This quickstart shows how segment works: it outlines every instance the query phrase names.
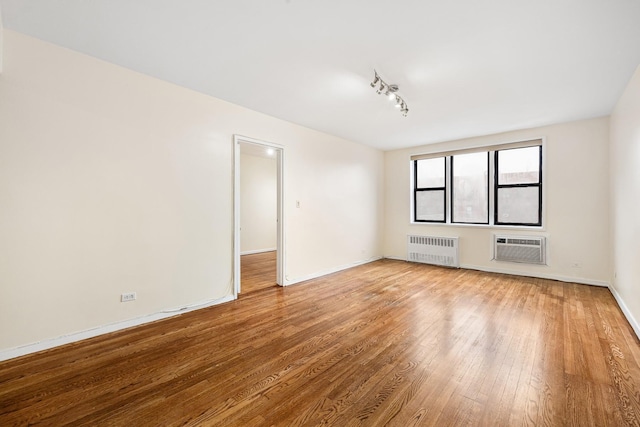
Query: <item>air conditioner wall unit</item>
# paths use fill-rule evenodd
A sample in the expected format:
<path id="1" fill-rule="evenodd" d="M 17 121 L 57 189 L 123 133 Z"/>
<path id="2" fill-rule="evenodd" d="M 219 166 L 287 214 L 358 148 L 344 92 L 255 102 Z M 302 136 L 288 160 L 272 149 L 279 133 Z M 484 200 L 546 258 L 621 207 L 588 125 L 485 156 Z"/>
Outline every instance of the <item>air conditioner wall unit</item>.
<path id="1" fill-rule="evenodd" d="M 521 263 L 546 265 L 546 238 L 539 236 L 522 236 L 500 235 L 494 235 L 494 260 Z"/>

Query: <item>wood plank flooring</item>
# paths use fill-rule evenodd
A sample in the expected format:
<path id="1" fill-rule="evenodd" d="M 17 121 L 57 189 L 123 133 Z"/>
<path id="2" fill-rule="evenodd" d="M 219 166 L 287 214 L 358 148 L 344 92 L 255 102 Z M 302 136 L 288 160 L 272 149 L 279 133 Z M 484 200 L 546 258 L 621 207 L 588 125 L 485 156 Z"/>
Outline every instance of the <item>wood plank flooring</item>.
<path id="1" fill-rule="evenodd" d="M 277 287 L 276 278 L 276 251 L 271 251 L 262 253 L 250 254 L 241 256 L 241 296 L 263 289 Z"/>
<path id="2" fill-rule="evenodd" d="M 553 281 L 442 268 L 390 260 L 382 260 L 286 288 L 273 287 L 250 293 L 235 301 L 36 354 L 0 363 L 0 426 L 16 425 L 205 426 L 432 426 L 640 426 L 640 344 L 607 289 Z"/>

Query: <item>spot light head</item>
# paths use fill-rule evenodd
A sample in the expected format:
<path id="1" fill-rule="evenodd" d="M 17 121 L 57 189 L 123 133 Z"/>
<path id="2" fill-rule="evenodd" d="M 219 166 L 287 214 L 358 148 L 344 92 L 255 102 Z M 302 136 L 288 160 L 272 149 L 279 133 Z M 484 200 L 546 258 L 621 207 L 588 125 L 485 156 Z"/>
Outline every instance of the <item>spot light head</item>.
<path id="1" fill-rule="evenodd" d="M 376 72 L 374 79 L 370 84 L 370 85 L 372 88 L 376 86 L 380 80 L 380 79 Z"/>

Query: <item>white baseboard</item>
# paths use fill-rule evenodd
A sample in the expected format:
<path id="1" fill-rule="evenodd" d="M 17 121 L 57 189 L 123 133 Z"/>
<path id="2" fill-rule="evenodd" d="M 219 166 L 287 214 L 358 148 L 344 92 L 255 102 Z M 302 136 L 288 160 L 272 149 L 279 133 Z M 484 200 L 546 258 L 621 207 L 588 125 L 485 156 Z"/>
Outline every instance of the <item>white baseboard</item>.
<path id="1" fill-rule="evenodd" d="M 624 301 L 617 291 L 614 286 L 610 286 L 609 289 L 619 306 L 624 315 L 634 331 L 639 340 L 640 338 L 640 325 L 626 305 Z"/>
<path id="2" fill-rule="evenodd" d="M 310 280 L 347 269 L 372 262 L 382 259 L 384 257 L 378 256 L 365 260 L 356 262 L 351 264 L 340 266 L 336 268 L 315 273 L 312 274 L 291 279 L 285 278 L 285 286 L 291 285 L 305 281 Z"/>
<path id="3" fill-rule="evenodd" d="M 608 287 L 610 286 L 608 282 L 584 278 L 566 276 L 550 273 L 552 274 L 534 271 L 528 272 L 530 271 L 525 272 L 516 270 L 511 270 L 507 268 L 498 268 L 479 266 L 465 264 L 460 266 L 462 268 L 490 272 L 494 273 L 540 278 L 565 282 L 582 284 L 603 287 Z"/>
<path id="4" fill-rule="evenodd" d="M 222 298 L 175 309 L 168 310 L 83 331 L 66 335 L 11 349 L 0 350 L 0 361 L 3 361 L 67 344 L 128 328 L 163 319 L 196 310 L 228 302 L 235 299 L 233 295 L 229 295 Z M 558 276 L 550 274 L 529 273 L 504 269 L 496 269 L 470 265 L 461 265 L 461 268 L 497 273 L 541 278 L 597 286 L 608 287 L 639 339 L 640 337 L 640 325 L 635 319 L 616 290 L 606 282 L 572 277 Z M 384 257 L 373 257 L 373 258 L 342 266 L 286 281 L 287 286 L 375 261 Z M 402 261 L 408 260 L 398 257 L 388 256 L 384 258 Z"/>
<path id="5" fill-rule="evenodd" d="M 74 333 L 10 349 L 0 350 L 0 361 L 3 361 L 56 347 L 120 330 L 171 317 L 211 306 L 220 304 L 234 300 L 234 296 L 230 295 L 219 299 L 194 304 L 189 306 L 173 309 L 166 310 L 132 319 L 127 320 Z"/>
<path id="6" fill-rule="evenodd" d="M 533 277 L 552 280 L 596 286 L 605 287 L 611 287 L 608 282 L 582 278 L 535 272 L 524 272 L 516 270 L 479 266 L 468 264 L 461 264 L 459 268 L 495 273 L 521 276 L 526 277 Z M 387 256 L 383 258 L 403 261 L 407 261 L 407 259 L 393 256 Z"/>
<path id="7" fill-rule="evenodd" d="M 247 255 L 260 253 L 276 251 L 278 249 L 274 247 L 275 248 L 270 248 L 253 250 L 245 251 L 241 251 L 240 255 Z"/>

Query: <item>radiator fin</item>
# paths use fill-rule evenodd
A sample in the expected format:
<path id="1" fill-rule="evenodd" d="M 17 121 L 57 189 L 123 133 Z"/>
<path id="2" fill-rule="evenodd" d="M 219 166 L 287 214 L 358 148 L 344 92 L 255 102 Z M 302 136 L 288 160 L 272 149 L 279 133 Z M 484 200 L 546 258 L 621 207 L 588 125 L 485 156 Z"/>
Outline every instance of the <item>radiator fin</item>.
<path id="1" fill-rule="evenodd" d="M 458 237 L 446 237 L 424 236 L 408 235 L 408 252 L 407 261 L 459 268 Z"/>

